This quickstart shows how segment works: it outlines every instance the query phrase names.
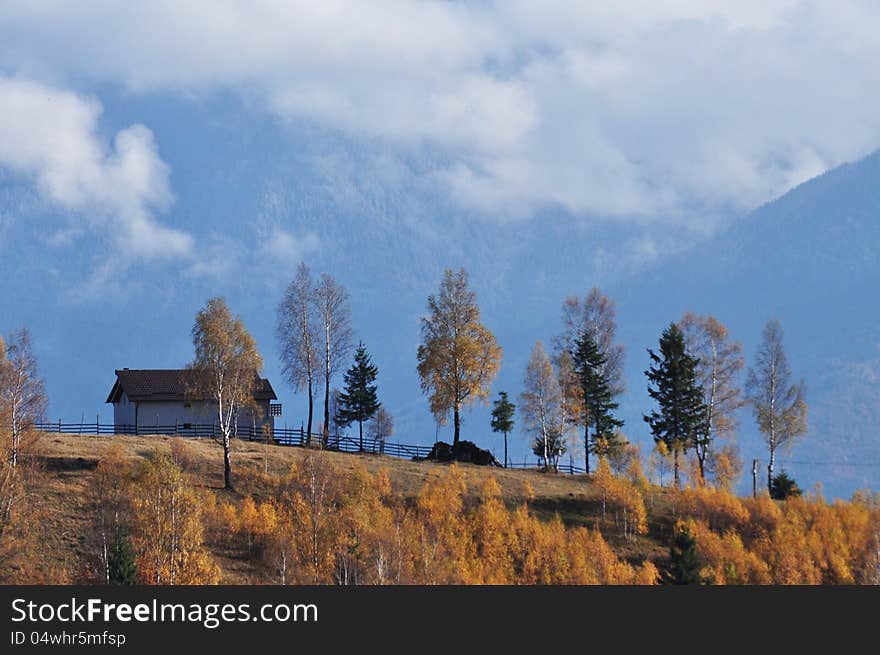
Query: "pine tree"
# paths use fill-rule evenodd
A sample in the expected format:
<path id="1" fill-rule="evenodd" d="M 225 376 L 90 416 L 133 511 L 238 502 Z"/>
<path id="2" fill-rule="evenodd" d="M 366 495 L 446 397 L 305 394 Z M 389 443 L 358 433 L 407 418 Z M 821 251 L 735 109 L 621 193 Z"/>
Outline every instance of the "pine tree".
<path id="1" fill-rule="evenodd" d="M 358 422 L 359 430 L 359 449 L 363 452 L 363 424 L 371 419 L 381 406 L 377 399 L 377 387 L 374 383 L 377 377 L 378 369 L 373 363 L 363 344 L 360 343 L 355 354 L 355 362 L 344 375 L 345 390 L 338 395 L 337 424 L 347 426 L 354 422 Z"/>
<path id="2" fill-rule="evenodd" d="M 699 361 L 687 354 L 683 333 L 673 322 L 661 335 L 659 355 L 649 348 L 648 352 L 653 364 L 645 373 L 649 381 L 648 393 L 660 409 L 642 417 L 650 426 L 655 442 L 663 441 L 673 456 L 674 484 L 680 487 L 679 470 L 680 455 L 692 447 L 700 434 L 704 434 L 705 409 L 703 391 L 696 379 L 696 368 Z"/>
<path id="3" fill-rule="evenodd" d="M 696 548 L 696 539 L 687 523 L 680 522 L 675 525 L 672 545 L 670 549 L 670 565 L 663 578 L 665 583 L 677 585 L 706 584 L 711 581 L 700 574 L 703 565 Z"/>
<path id="4" fill-rule="evenodd" d="M 117 531 L 110 549 L 108 560 L 109 582 L 116 585 L 134 585 L 136 581 L 136 556 L 130 540 L 123 532 Z"/>
<path id="5" fill-rule="evenodd" d="M 580 389 L 586 414 L 584 424 L 585 460 L 587 473 L 589 470 L 589 453 L 593 453 L 602 458 L 611 454 L 623 445 L 618 438 L 616 430 L 623 426 L 623 422 L 612 414 L 620 405 L 613 400 L 615 393 L 606 373 L 607 358 L 601 351 L 593 338 L 584 332 L 575 342 L 575 350 L 571 353 L 574 365 L 574 370 Z M 590 426 L 594 431 L 590 436 Z"/>
<path id="6" fill-rule="evenodd" d="M 501 391 L 498 398 L 493 405 L 491 424 L 491 429 L 495 432 L 504 434 L 504 463 L 505 469 L 508 465 L 508 435 L 513 430 L 514 424 L 515 405 L 508 400 L 507 392 Z"/>

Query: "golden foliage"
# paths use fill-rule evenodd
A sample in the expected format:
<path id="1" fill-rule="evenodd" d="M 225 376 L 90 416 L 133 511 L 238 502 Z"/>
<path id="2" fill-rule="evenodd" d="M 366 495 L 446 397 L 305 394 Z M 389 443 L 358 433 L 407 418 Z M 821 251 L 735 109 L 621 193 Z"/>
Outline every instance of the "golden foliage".
<path id="1" fill-rule="evenodd" d="M 145 584 L 210 584 L 217 581 L 219 572 L 203 545 L 203 527 L 201 517 L 201 499 L 166 452 L 156 451 L 143 461 L 135 475 L 131 497 L 131 540 L 137 554 L 137 569 L 139 580 Z"/>
<path id="2" fill-rule="evenodd" d="M 423 391 L 428 392 L 432 413 L 439 419 L 453 412 L 457 415 L 462 408 L 477 401 L 485 402 L 488 398 L 491 383 L 499 370 L 502 351 L 491 332 L 480 321 L 480 312 L 474 293 L 469 289 L 467 274 L 463 268 L 457 272 L 447 269 L 442 280 L 439 294 L 428 296 L 429 316 L 422 320 L 423 344 L 418 347 L 418 371 Z M 459 423 L 456 419 L 456 438 Z"/>

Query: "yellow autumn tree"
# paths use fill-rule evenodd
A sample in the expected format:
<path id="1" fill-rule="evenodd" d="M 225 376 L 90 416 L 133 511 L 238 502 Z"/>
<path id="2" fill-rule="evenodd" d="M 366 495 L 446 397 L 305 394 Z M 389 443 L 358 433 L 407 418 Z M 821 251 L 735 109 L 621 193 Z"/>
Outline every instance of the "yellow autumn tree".
<path id="1" fill-rule="evenodd" d="M 471 516 L 471 526 L 469 532 L 473 535 L 476 556 L 473 582 L 481 584 L 510 584 L 513 580 L 513 560 L 510 546 L 509 523 L 509 513 L 501 498 L 502 489 L 494 477 L 489 477 L 484 480 L 481 488 L 479 505 Z"/>
<path id="2" fill-rule="evenodd" d="M 132 544 L 137 555 L 137 570 L 140 581 L 145 584 L 179 585 L 184 584 L 213 584 L 219 578 L 219 570 L 203 545 L 203 527 L 201 513 L 202 501 L 167 453 L 156 450 L 142 461 L 135 477 L 131 495 Z"/>
<path id="3" fill-rule="evenodd" d="M 416 549 L 415 556 L 417 562 L 418 580 L 421 584 L 449 584 L 459 581 L 460 577 L 470 578 L 473 561 L 470 551 L 472 544 L 468 534 L 464 511 L 464 494 L 466 490 L 466 482 L 464 474 L 460 468 L 453 464 L 443 475 L 431 475 L 421 488 L 416 500 L 416 538 L 412 541 Z"/>
<path id="4" fill-rule="evenodd" d="M 462 409 L 478 401 L 486 402 L 489 396 L 490 386 L 500 366 L 502 351 L 491 332 L 482 324 L 475 294 L 469 287 L 467 273 L 463 268 L 456 272 L 446 269 L 439 292 L 428 297 L 428 316 L 422 318 L 422 332 L 423 342 L 418 349 L 418 371 L 422 390 L 429 395 L 431 411 L 438 420 L 445 419 L 451 411 L 453 415 L 454 445 L 460 440 L 460 413 Z"/>

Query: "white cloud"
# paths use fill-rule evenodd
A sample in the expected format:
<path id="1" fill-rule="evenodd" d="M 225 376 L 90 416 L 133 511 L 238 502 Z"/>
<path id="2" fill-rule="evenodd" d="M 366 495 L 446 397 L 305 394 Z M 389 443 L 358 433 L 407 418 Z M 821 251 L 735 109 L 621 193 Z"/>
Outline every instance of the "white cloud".
<path id="1" fill-rule="evenodd" d="M 300 238 L 278 227 L 274 227 L 263 242 L 262 247 L 263 251 L 276 262 L 288 269 L 293 270 L 305 256 L 318 250 L 320 243 L 319 237 L 314 232 L 308 232 Z"/>
<path id="2" fill-rule="evenodd" d="M 118 132 L 109 148 L 96 131 L 101 108 L 97 102 L 57 88 L 14 78 L 0 77 L 0 166 L 34 180 L 44 198 L 58 207 L 75 212 L 94 227 L 107 230 L 116 252 L 148 259 L 159 257 L 188 255 L 193 247 L 189 234 L 162 226 L 154 220 L 153 211 L 167 208 L 173 200 L 168 185 L 168 168 L 159 157 L 151 131 L 141 125 L 134 125 Z"/>
<path id="3" fill-rule="evenodd" d="M 237 3 L 208 2 L 101 3 L 10 3 L 0 10 L 0 67 L 41 78 L 64 78 L 118 84 L 136 93 L 168 90 L 195 93 L 231 88 L 285 120 L 315 124 L 408 156 L 428 150 L 431 168 L 420 172 L 465 206 L 492 216 L 525 216 L 543 207 L 561 207 L 573 213 L 615 215 L 647 221 L 675 217 L 692 221 L 723 208 L 747 209 L 826 169 L 880 148 L 880 39 L 880 5 L 862 0 L 800 0 L 723 2 L 706 0 L 570 2 L 510 0 L 474 3 L 384 0 L 369 3 L 341 0 Z"/>

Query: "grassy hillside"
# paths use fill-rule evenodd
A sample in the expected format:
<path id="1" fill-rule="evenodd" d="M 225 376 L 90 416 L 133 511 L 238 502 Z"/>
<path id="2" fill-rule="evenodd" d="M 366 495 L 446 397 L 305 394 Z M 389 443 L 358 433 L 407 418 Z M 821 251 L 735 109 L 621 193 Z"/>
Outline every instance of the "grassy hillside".
<path id="1" fill-rule="evenodd" d="M 191 515 L 190 527 L 179 526 L 191 546 L 190 570 L 202 572 L 191 580 L 238 584 L 278 583 L 280 562 L 299 561 L 297 575 L 308 574 L 311 518 L 320 504 L 339 520 L 323 518 L 323 571 L 310 580 L 332 582 L 348 556 L 359 572 L 394 559 L 409 568 L 402 581 L 568 583 L 654 580 L 667 567 L 673 535 L 683 529 L 691 536 L 699 563 L 698 578 L 724 583 L 880 583 L 880 495 L 865 493 L 848 502 L 827 503 L 819 493 L 778 503 L 765 495 L 753 500 L 710 488 L 676 491 L 647 484 L 642 476 L 614 478 L 605 467 L 591 477 L 407 461 L 374 455 L 353 455 L 235 441 L 233 455 L 235 491 L 223 489 L 222 450 L 213 441 L 153 436 L 88 436 L 45 434 L 37 441 L 17 522 L 0 537 L 0 581 L 15 583 L 95 581 L 98 521 L 95 489 L 118 470 L 124 502 L 117 505 L 136 528 L 138 558 L 148 557 L 152 536 L 165 529 L 168 479 L 180 489 L 181 513 Z M 309 484 L 316 469 L 333 492 L 310 509 Z M 172 453 L 162 474 L 155 452 Z M 277 517 L 253 529 L 264 510 Z"/>
<path id="2" fill-rule="evenodd" d="M 63 571 L 74 580 L 84 554 L 84 536 L 90 528 L 91 514 L 87 491 L 99 461 L 113 444 L 119 445 L 131 462 L 146 456 L 155 448 L 169 449 L 174 437 L 158 436 L 104 436 L 53 434 L 42 435 L 38 446 L 39 472 L 32 481 L 29 501 L 40 518 L 38 542 L 44 546 L 37 557 L 35 579 L 53 578 Z M 665 490 L 657 488 L 646 500 L 649 516 L 648 535 L 623 538 L 612 511 L 608 511 L 603 522 L 601 497 L 586 477 L 484 467 L 462 464 L 468 484 L 467 496 L 475 501 L 484 477 L 493 476 L 501 486 L 504 503 L 511 509 L 527 501 L 533 514 L 548 519 L 558 514 L 565 524 L 601 529 L 606 539 L 620 556 L 635 563 L 665 559 L 672 514 Z M 270 478 L 281 476 L 309 451 L 302 449 L 236 441 L 233 456 L 236 491 L 223 490 L 222 449 L 209 439 L 188 439 L 186 443 L 189 459 L 184 472 L 196 486 L 216 495 L 218 500 L 238 500 L 249 493 L 258 498 L 270 492 L 261 473 L 268 459 Z M 369 454 L 360 455 L 325 452 L 324 457 L 344 475 L 362 466 L 372 474 L 387 469 L 394 492 L 410 500 L 414 498 L 431 473 L 443 472 L 447 465 L 425 462 L 415 462 Z M 209 543 L 210 552 L 220 565 L 222 583 L 250 583 L 263 581 L 261 572 L 240 554 Z"/>

